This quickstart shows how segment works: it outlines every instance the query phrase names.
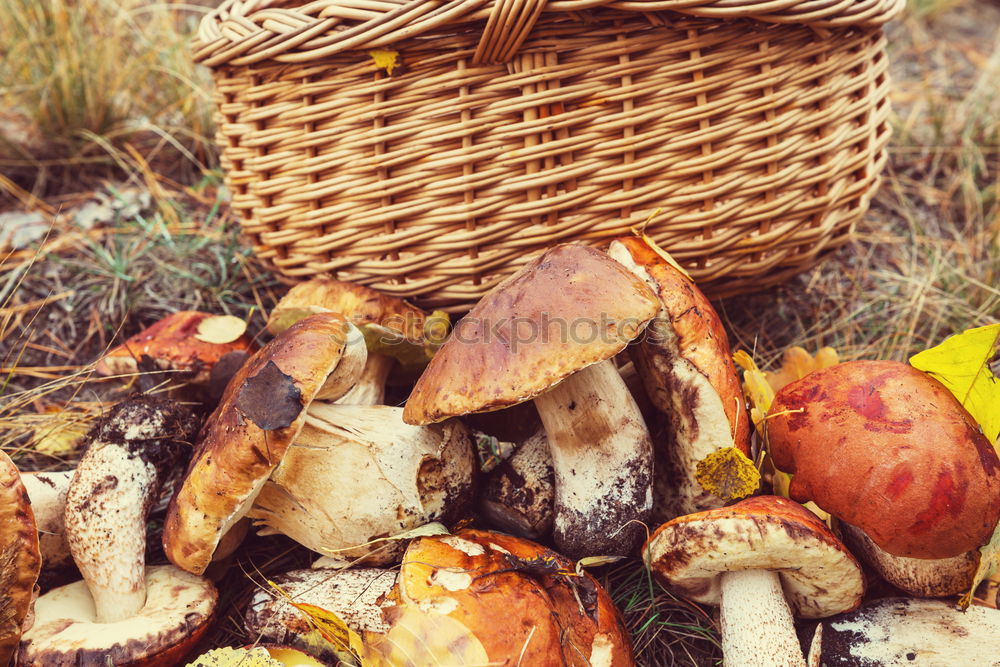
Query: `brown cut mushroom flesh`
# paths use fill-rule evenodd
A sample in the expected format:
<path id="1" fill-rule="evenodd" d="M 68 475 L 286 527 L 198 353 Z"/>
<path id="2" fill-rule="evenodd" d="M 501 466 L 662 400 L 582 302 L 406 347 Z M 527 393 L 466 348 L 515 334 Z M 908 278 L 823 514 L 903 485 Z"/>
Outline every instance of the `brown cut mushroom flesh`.
<path id="1" fill-rule="evenodd" d="M 648 429 L 611 358 L 637 337 L 659 308 L 659 302 L 645 283 L 595 248 L 562 244 L 542 254 L 484 296 L 459 323 L 418 380 L 402 415 L 408 423 L 425 424 L 456 416 L 505 408 L 533 399 L 550 444 L 555 477 L 554 540 L 559 550 L 572 557 L 631 554 L 642 535 L 641 523 L 647 520 L 652 506 L 652 449 Z"/>
<path id="2" fill-rule="evenodd" d="M 811 500 L 839 519 L 863 530 L 881 548 L 892 555 L 928 559 L 951 558 L 986 544 L 1000 519 L 1000 458 L 969 413 L 940 382 L 909 365 L 891 361 L 852 361 L 821 369 L 779 390 L 772 404 L 768 424 L 769 450 L 778 469 L 791 474 L 790 497 L 804 502 Z"/>
<path id="3" fill-rule="evenodd" d="M 796 502 L 775 496 L 757 496 L 730 506 L 675 518 L 658 528 L 643 548 L 643 560 L 656 578 L 669 590 L 698 602 L 721 607 L 722 647 L 726 664 L 747 666 L 806 665 L 793 625 L 793 614 L 805 618 L 820 618 L 856 608 L 861 602 L 864 588 L 860 564 L 820 520 Z"/>
<path id="4" fill-rule="evenodd" d="M 200 432 L 184 481 L 170 502 L 164 525 L 163 539 L 166 556 L 178 567 L 198 575 L 205 571 L 223 535 L 244 516 L 304 424 L 308 407 L 316 397 L 340 398 L 353 385 L 360 373 L 366 353 L 361 335 L 339 315 L 332 313 L 321 313 L 304 318 L 274 338 L 244 364 L 231 379 L 224 396 Z M 347 372 L 340 366 L 349 364 Z"/>
<path id="5" fill-rule="evenodd" d="M 720 319 L 709 301 L 690 278 L 672 266 L 641 237 L 613 240 L 607 254 L 646 282 L 657 295 L 661 307 L 640 342 L 628 348 L 650 399 L 658 410 L 669 416 L 671 431 L 664 446 L 653 446 L 658 470 L 654 484 L 654 518 L 658 521 L 724 505 L 728 500 L 713 495 L 701 487 L 695 476 L 698 461 L 723 448 L 733 447 L 749 455 L 751 429 L 741 385 L 732 357 L 727 335 Z"/>

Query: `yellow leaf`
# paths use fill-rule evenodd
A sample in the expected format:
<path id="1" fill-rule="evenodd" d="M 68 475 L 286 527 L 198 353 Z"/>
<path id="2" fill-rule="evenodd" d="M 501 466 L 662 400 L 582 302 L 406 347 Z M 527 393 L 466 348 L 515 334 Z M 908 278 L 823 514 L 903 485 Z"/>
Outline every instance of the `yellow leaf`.
<path id="1" fill-rule="evenodd" d="M 1000 568 L 1000 523 L 994 531 L 990 540 L 987 544 L 980 548 L 980 560 L 970 588 L 959 600 L 959 606 L 964 610 L 971 604 L 975 590 L 982 581 L 996 573 Z"/>
<path id="2" fill-rule="evenodd" d="M 214 344 L 226 344 L 235 341 L 245 333 L 247 328 L 247 323 L 240 318 L 229 315 L 217 315 L 204 318 L 198 325 L 195 338 L 203 342 Z"/>
<path id="3" fill-rule="evenodd" d="M 788 384 L 804 377 L 813 371 L 828 367 L 839 363 L 838 353 L 833 348 L 827 347 L 821 348 L 814 357 L 801 347 L 793 346 L 785 351 L 781 368 L 777 372 L 764 374 L 772 388 L 777 391 Z"/>
<path id="4" fill-rule="evenodd" d="M 291 605 L 301 612 L 308 623 L 319 636 L 343 661 L 356 662 L 363 653 L 363 642 L 360 636 L 346 625 L 336 614 L 315 605 L 297 602 L 283 589 L 273 581 L 267 580 L 268 585 Z M 315 636 L 308 635 L 303 637 L 311 648 L 323 649 Z"/>
<path id="5" fill-rule="evenodd" d="M 733 355 L 735 363 L 743 369 L 743 382 L 744 392 L 751 403 L 751 417 L 760 434 L 762 423 L 773 402 L 775 391 L 768 382 L 765 376 L 747 352 L 740 350 Z"/>
<path id="6" fill-rule="evenodd" d="M 364 663 L 366 667 L 410 665 L 435 665 L 451 667 L 484 667 L 491 664 L 486 651 L 479 639 L 465 624 L 450 616 L 407 605 L 399 607 L 389 607 L 386 613 L 389 629 L 384 635 L 369 635 L 365 646 Z"/>
<path id="7" fill-rule="evenodd" d="M 751 495 L 760 485 L 760 473 L 749 458 L 735 447 L 726 447 L 713 452 L 697 463 L 695 476 L 700 485 L 708 492 L 726 500 L 732 500 Z"/>
<path id="8" fill-rule="evenodd" d="M 41 425 L 34 428 L 33 433 L 32 448 L 39 453 L 56 457 L 65 456 L 77 450 L 82 443 L 82 439 L 89 432 L 89 424 L 66 416 L 60 413 L 56 413 L 49 418 Z"/>
<path id="9" fill-rule="evenodd" d="M 226 647 L 211 650 L 196 658 L 191 662 L 186 667 L 284 667 L 284 663 L 273 658 L 269 655 L 268 651 L 261 647 L 250 649 Z"/>
<path id="10" fill-rule="evenodd" d="M 376 67 L 381 69 L 385 69 L 386 73 L 391 75 L 393 70 L 397 65 L 398 52 L 391 49 L 376 49 L 368 52 L 372 58 Z"/>
<path id="11" fill-rule="evenodd" d="M 987 438 L 996 446 L 1000 425 L 1000 380 L 993 375 L 989 365 L 991 360 L 1000 350 L 1000 323 L 967 330 L 960 334 L 951 336 L 940 344 L 911 357 L 908 362 L 916 368 L 929 374 L 950 390 L 980 425 Z"/>
<path id="12" fill-rule="evenodd" d="M 598 567 L 615 563 L 624 558 L 624 556 L 588 556 L 578 560 L 576 564 L 575 572 L 577 576 L 582 576 L 584 568 L 594 567 Z"/>

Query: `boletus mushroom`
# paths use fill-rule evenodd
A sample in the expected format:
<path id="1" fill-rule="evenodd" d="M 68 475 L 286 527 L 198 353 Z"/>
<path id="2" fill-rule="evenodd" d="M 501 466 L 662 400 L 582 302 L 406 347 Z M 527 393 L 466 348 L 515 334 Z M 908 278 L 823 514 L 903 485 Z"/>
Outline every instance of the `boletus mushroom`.
<path id="1" fill-rule="evenodd" d="M 938 559 L 911 558 L 891 555 L 879 547 L 860 528 L 840 521 L 838 527 L 845 543 L 857 557 L 890 584 L 916 597 L 942 597 L 960 594 L 972 587 L 974 576 L 979 564 L 981 554 L 979 550 L 965 552 L 953 557 Z"/>
<path id="2" fill-rule="evenodd" d="M 855 611 L 822 620 L 820 664 L 826 667 L 892 667 L 910 665 L 917 667 L 975 666 L 982 667 L 1000 667 L 1000 611 L 992 608 L 973 606 L 964 611 L 957 610 L 954 605 L 943 601 L 907 598 L 884 598 L 867 603 Z"/>
<path id="3" fill-rule="evenodd" d="M 184 464 L 190 452 L 190 443 L 200 423 L 189 409 L 175 402 L 139 394 L 117 404 L 88 434 L 89 443 L 69 484 L 64 518 L 67 544 L 92 596 L 98 622 L 109 623 L 135 617 L 146 604 L 145 563 L 147 519 L 154 502 L 158 499 L 161 485 L 170 470 Z"/>
<path id="4" fill-rule="evenodd" d="M 498 533 L 467 529 L 453 535 L 416 538 L 406 550 L 396 583 L 381 610 L 387 627 L 384 633 L 365 632 L 366 664 L 373 667 L 417 664 L 505 665 L 619 667 L 634 665 L 628 632 L 609 595 L 589 573 L 576 571 L 574 563 L 554 551 L 530 541 Z"/>
<path id="5" fill-rule="evenodd" d="M 306 409 L 317 397 L 332 400 L 344 396 L 360 375 L 367 354 L 361 335 L 337 313 L 320 313 L 302 319 L 281 333 L 255 354 L 233 375 L 221 400 L 199 433 L 193 456 L 184 479 L 168 506 L 163 535 L 164 549 L 171 562 L 189 572 L 201 574 L 209 564 L 221 539 L 247 512 L 306 421 Z"/>
<path id="6" fill-rule="evenodd" d="M 397 563 L 406 543 L 381 539 L 401 534 L 433 521 L 448 523 L 458 520 L 471 501 L 475 465 L 470 431 L 456 419 L 426 426 L 414 426 L 402 422 L 402 408 L 382 405 L 345 405 L 315 401 L 308 407 L 304 424 L 254 502 L 247 516 L 266 527 L 259 534 L 284 534 L 316 552 L 338 559 L 343 566 L 356 561 L 375 566 Z"/>
<path id="7" fill-rule="evenodd" d="M 364 370 L 354 387 L 337 402 L 346 404 L 375 405 L 384 404 L 386 380 L 396 360 L 411 361 L 416 353 L 419 362 L 425 362 L 427 314 L 422 310 L 402 300 L 364 286 L 320 276 L 293 286 L 273 309 L 266 327 L 275 335 L 303 317 L 319 312 L 338 312 L 361 329 L 365 336 L 369 351 Z"/>
<path id="8" fill-rule="evenodd" d="M 145 603 L 135 615 L 115 621 L 103 622 L 98 619 L 93 599 L 83 580 L 53 589 L 36 600 L 34 626 L 22 636 L 17 667 L 67 667 L 81 665 L 127 665 L 139 667 L 172 667 L 183 663 L 183 658 L 190 653 L 210 627 L 217 603 L 217 590 L 208 579 L 191 575 L 169 565 L 146 567 L 142 588 L 146 592 Z"/>
<path id="9" fill-rule="evenodd" d="M 204 384 L 208 382 L 212 368 L 225 355 L 235 352 L 252 352 L 254 347 L 251 338 L 242 332 L 226 342 L 208 342 L 199 335 L 199 328 L 208 319 L 221 317 L 199 311 L 180 311 L 167 316 L 130 338 L 120 345 L 106 353 L 97 363 L 95 369 L 99 375 L 126 375 L 138 372 L 140 360 L 145 356 L 150 358 L 158 369 L 178 371 L 183 379 L 194 384 Z"/>
<path id="10" fill-rule="evenodd" d="M 670 428 L 664 445 L 654 444 L 657 472 L 654 484 L 654 518 L 659 521 L 724 505 L 728 501 L 706 491 L 695 477 L 698 461 L 721 449 L 733 446 L 744 454 L 750 454 L 750 423 L 740 382 L 732 357 L 727 335 L 720 319 L 710 302 L 689 277 L 673 266 L 641 237 L 614 240 L 607 251 L 609 255 L 643 280 L 657 295 L 660 307 L 639 343 L 630 347 L 629 351 L 652 403 L 669 417 Z"/>
<path id="11" fill-rule="evenodd" d="M 819 370 L 782 388 L 775 396 L 768 420 L 769 451 L 777 468 L 792 475 L 790 497 L 800 501 L 812 500 L 824 510 L 864 531 L 877 546 L 894 556 L 929 559 L 951 558 L 976 549 L 988 541 L 1000 518 L 1000 458 L 969 413 L 940 382 L 909 365 L 891 361 L 850 361 Z"/>
<path id="12" fill-rule="evenodd" d="M 854 609 L 861 603 L 864 588 L 861 567 L 847 549 L 814 514 L 791 500 L 774 496 L 756 496 L 733 505 L 675 518 L 659 527 L 643 547 L 643 560 L 656 578 L 669 590 L 698 602 L 720 606 L 722 642 L 725 665 L 737 666 L 806 665 L 795 631 L 793 617 L 819 618 Z"/>
<path id="13" fill-rule="evenodd" d="M 657 297 L 643 281 L 600 251 L 581 245 L 560 245 L 545 252 L 493 289 L 460 321 L 419 378 L 404 408 L 403 419 L 411 424 L 428 424 L 451 417 L 501 409 L 533 399 L 550 444 L 555 478 L 554 541 L 560 552 L 572 557 L 630 554 L 642 537 L 642 525 L 652 509 L 652 448 L 646 423 L 611 359 L 636 337 L 660 308 Z"/>
<path id="14" fill-rule="evenodd" d="M 18 469 L 5 452 L 0 451 L 0 664 L 5 665 L 9 664 L 24 630 L 31 624 L 29 616 L 41 565 L 38 534 L 30 502 Z"/>

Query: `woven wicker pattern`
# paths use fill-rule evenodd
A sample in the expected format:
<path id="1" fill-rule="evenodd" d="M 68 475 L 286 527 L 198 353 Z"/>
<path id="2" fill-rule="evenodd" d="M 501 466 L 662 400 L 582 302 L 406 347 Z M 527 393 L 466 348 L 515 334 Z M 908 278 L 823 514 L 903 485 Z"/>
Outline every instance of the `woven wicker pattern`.
<path id="1" fill-rule="evenodd" d="M 196 56 L 214 67 L 224 165 L 236 209 L 258 252 L 288 276 L 307 277 L 323 271 L 434 307 L 462 310 L 544 248 L 565 240 L 602 244 L 662 209 L 646 232 L 678 258 L 714 297 L 759 288 L 811 265 L 820 254 L 845 240 L 876 189 L 888 135 L 885 43 L 879 25 L 898 9 L 899 1 L 631 2 L 496 0 L 315 2 L 299 10 L 278 3 L 228 1 L 202 24 Z M 399 66 L 390 74 L 376 67 L 367 51 L 378 46 L 399 51 Z M 810 27 L 787 22 L 814 19 Z"/>

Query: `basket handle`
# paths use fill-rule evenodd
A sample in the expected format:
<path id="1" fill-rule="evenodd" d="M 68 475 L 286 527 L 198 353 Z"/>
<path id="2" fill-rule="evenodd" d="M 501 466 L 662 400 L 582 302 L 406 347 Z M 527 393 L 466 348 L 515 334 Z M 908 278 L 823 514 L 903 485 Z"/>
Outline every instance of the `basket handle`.
<path id="1" fill-rule="evenodd" d="M 508 62 L 514 55 L 525 40 L 545 7 L 547 0 L 495 0 L 473 58 L 473 64 Z"/>

